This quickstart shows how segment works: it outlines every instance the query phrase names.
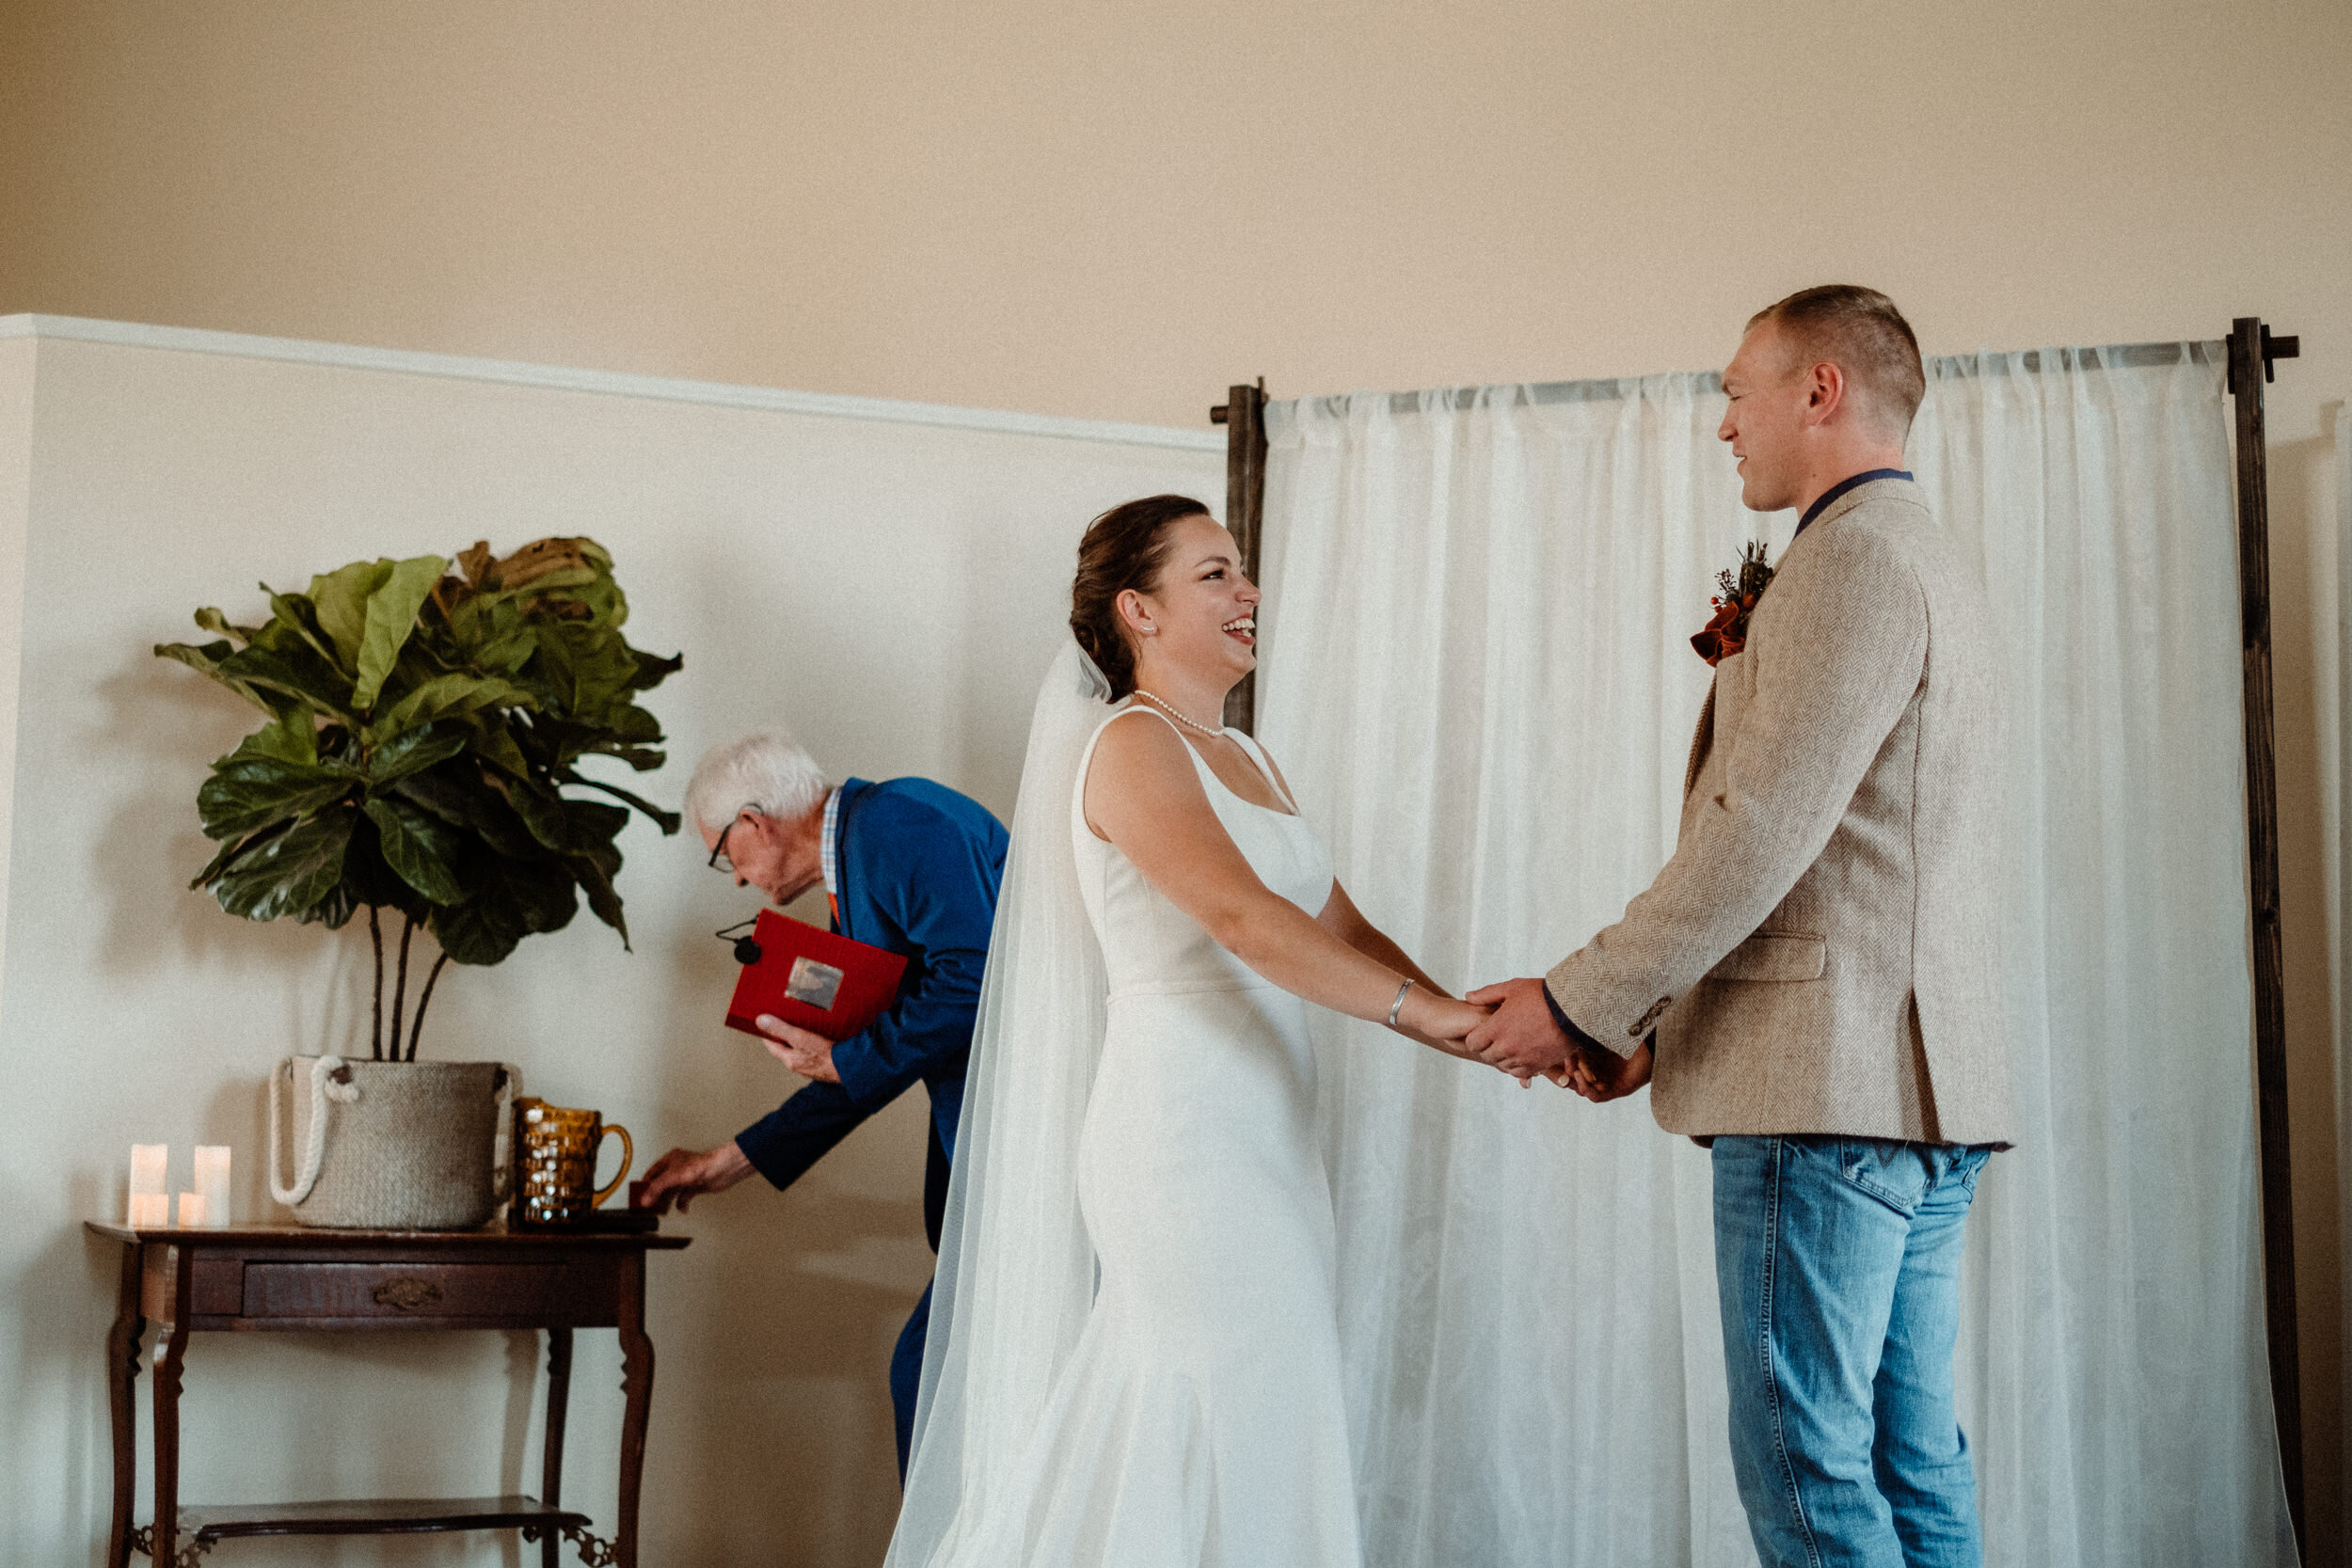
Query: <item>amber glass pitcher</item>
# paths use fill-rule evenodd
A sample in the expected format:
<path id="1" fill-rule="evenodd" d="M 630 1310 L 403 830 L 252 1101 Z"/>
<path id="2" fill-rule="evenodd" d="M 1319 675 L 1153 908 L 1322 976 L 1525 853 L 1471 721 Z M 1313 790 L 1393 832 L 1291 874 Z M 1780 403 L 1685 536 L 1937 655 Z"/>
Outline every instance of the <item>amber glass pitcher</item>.
<path id="1" fill-rule="evenodd" d="M 597 1111 L 559 1107 L 531 1097 L 515 1101 L 516 1132 L 514 1145 L 516 1176 L 512 1223 L 525 1227 L 560 1227 L 583 1222 L 595 1209 L 622 1185 L 633 1162 L 633 1145 L 626 1129 L 618 1124 L 606 1125 Z M 620 1169 L 602 1189 L 596 1186 L 595 1172 L 605 1135 L 618 1135 L 624 1147 Z"/>

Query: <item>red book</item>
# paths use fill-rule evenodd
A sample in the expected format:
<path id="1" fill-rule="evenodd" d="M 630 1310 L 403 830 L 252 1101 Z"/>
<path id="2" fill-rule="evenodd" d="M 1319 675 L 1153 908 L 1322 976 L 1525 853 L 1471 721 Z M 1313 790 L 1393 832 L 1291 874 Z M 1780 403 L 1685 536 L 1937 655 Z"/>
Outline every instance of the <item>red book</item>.
<path id="1" fill-rule="evenodd" d="M 895 1002 L 906 962 L 905 956 L 860 942 L 764 909 L 757 913 L 752 940 L 760 949 L 758 959 L 742 967 L 724 1020 L 729 1027 L 765 1038 L 754 1021 L 765 1013 L 837 1041 L 856 1033 Z"/>

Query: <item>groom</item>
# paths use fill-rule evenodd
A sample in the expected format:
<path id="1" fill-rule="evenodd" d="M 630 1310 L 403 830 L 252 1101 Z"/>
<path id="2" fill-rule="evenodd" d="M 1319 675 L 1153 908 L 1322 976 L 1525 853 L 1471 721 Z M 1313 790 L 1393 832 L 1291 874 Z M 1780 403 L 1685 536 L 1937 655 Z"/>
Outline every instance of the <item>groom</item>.
<path id="1" fill-rule="evenodd" d="M 2010 1136 L 2010 1108 L 1998 953 L 2001 735 L 1994 632 L 1975 569 L 1936 525 L 1902 458 L 1925 381 L 1914 334 L 1890 299 L 1866 288 L 1828 285 L 1796 293 L 1756 315 L 1724 377 L 1729 405 L 1718 436 L 1733 445 L 1750 510 L 1803 509 L 1798 535 L 1753 611 L 1742 647 L 1721 658 L 1693 741 L 1676 854 L 1623 917 L 1549 972 L 1470 993 L 1499 1010 L 1468 1045 L 1498 1068 L 1549 1075 L 1597 1101 L 1629 1093 L 1652 1077 L 1657 1122 L 1712 1148 L 1717 1265 L 1736 1477 L 1764 1564 L 1976 1567 L 1981 1557 L 1971 1461 L 1954 1410 L 1951 1372 L 1963 1225 L 1986 1155 Z"/>

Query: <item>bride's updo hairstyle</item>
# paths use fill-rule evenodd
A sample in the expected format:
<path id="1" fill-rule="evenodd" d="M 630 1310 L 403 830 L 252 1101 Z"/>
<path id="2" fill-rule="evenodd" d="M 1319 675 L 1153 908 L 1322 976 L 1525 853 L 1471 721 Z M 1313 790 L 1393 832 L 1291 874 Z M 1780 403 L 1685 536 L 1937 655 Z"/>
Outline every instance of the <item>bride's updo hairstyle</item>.
<path id="1" fill-rule="evenodd" d="M 1116 609 L 1119 595 L 1129 589 L 1150 593 L 1158 582 L 1169 548 L 1168 531 L 1172 524 L 1190 516 L 1210 515 L 1207 507 L 1187 496 L 1161 495 L 1126 502 L 1097 516 L 1089 526 L 1079 545 L 1070 625 L 1075 640 L 1109 680 L 1113 701 L 1123 699 L 1136 689 L 1135 651 Z"/>

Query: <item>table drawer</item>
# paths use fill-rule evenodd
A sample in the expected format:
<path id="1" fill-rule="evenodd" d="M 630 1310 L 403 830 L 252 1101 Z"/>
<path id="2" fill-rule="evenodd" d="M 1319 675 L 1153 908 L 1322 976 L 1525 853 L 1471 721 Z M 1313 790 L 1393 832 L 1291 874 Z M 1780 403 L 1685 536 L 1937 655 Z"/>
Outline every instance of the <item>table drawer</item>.
<path id="1" fill-rule="evenodd" d="M 557 1263 L 358 1263 L 271 1262 L 248 1260 L 243 1274 L 243 1316 L 249 1318 L 398 1319 L 546 1317 L 565 1270 Z"/>

